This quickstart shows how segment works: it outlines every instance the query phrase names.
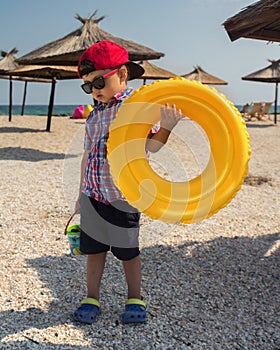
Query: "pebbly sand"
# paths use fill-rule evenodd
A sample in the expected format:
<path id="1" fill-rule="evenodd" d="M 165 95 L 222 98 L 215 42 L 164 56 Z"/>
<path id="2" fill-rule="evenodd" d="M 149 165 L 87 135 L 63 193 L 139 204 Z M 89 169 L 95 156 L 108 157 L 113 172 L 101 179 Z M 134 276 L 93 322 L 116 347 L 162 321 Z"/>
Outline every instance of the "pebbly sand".
<path id="1" fill-rule="evenodd" d="M 280 127 L 269 121 L 252 122 L 247 124 L 251 140 L 252 154 L 249 166 L 249 175 L 241 189 L 231 203 L 212 218 L 193 225 L 170 225 L 152 221 L 143 215 L 141 240 L 143 267 L 143 295 L 148 304 L 148 323 L 139 326 L 124 325 L 119 321 L 126 296 L 126 286 L 120 263 L 109 253 L 102 285 L 102 314 L 94 325 L 84 325 L 73 322 L 71 315 L 86 292 L 84 277 L 85 258 L 70 258 L 67 239 L 63 234 L 65 224 L 75 201 L 82 142 L 83 121 L 53 116 L 50 134 L 44 131 L 46 122 L 45 117 L 13 117 L 13 121 L 9 124 L 7 116 L 0 116 L 1 146 L 0 263 L 0 349 L 119 349 L 143 349 L 275 350 L 280 349 L 279 304 L 280 200 Z M 182 176 L 178 166 L 171 175 L 161 160 L 154 162 L 156 168 L 168 177 Z M 182 146 L 171 138 L 169 148 Z M 207 159 L 202 154 L 201 165 Z"/>

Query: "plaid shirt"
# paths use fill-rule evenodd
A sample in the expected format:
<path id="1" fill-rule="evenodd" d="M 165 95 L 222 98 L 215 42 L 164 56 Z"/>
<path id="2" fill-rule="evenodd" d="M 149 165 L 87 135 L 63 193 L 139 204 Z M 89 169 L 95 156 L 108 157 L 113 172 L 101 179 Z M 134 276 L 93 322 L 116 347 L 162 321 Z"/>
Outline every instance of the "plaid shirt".
<path id="1" fill-rule="evenodd" d="M 87 160 L 85 178 L 83 184 L 83 191 L 86 195 L 106 204 L 118 200 L 123 200 L 125 199 L 114 183 L 111 175 L 107 158 L 107 148 L 106 144 L 109 136 L 109 128 L 111 123 L 114 119 L 119 108 L 127 97 L 128 98 L 134 90 L 132 88 L 127 88 L 118 93 L 107 103 L 98 102 L 94 109 L 88 117 L 86 122 L 85 131 L 84 149 L 90 151 Z M 156 129 L 151 131 L 156 133 Z"/>

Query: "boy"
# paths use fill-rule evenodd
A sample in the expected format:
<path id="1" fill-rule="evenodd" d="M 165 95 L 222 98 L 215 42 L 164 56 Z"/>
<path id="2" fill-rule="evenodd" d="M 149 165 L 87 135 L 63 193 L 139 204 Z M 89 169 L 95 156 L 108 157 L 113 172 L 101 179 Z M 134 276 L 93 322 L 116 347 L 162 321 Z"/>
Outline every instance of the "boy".
<path id="1" fill-rule="evenodd" d="M 123 323 L 137 323 L 146 321 L 146 305 L 141 296 L 141 266 L 139 246 L 138 241 L 140 213 L 126 202 L 120 191 L 114 185 L 110 172 L 106 154 L 106 144 L 108 137 L 109 127 L 123 101 L 132 94 L 132 89 L 127 87 L 127 80 L 138 78 L 144 73 L 144 69 L 136 63 L 129 61 L 126 49 L 111 41 L 105 40 L 96 43 L 83 53 L 78 63 L 78 73 L 85 83 L 81 86 L 85 93 L 91 94 L 96 103 L 93 110 L 87 119 L 85 129 L 85 149 L 81 164 L 81 178 L 80 191 L 75 210 L 80 210 L 81 222 L 80 250 L 87 255 L 87 298 L 83 299 L 79 307 L 74 314 L 74 319 L 84 323 L 93 323 L 100 313 L 99 292 L 101 280 L 105 264 L 106 255 L 109 250 L 113 253 L 115 257 L 122 261 L 128 288 L 127 300 L 122 318 Z M 167 106 L 162 108 L 160 127 L 158 131 L 152 130 L 147 140 L 147 151 L 154 152 L 158 151 L 167 140 L 172 129 L 182 117 L 181 111 L 176 111 L 175 104 L 171 109 Z"/>

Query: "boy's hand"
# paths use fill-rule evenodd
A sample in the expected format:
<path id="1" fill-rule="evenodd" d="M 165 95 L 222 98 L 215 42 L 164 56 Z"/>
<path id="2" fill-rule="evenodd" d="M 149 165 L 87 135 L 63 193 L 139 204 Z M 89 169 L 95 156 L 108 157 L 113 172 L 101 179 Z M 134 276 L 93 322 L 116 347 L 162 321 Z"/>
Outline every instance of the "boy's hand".
<path id="1" fill-rule="evenodd" d="M 184 116 L 182 114 L 181 109 L 176 110 L 176 105 L 174 104 L 172 104 L 172 108 L 170 108 L 168 104 L 166 104 L 160 108 L 161 116 L 160 127 L 161 127 L 170 131 L 171 131 Z"/>
<path id="2" fill-rule="evenodd" d="M 160 150 L 160 149 L 167 141 L 170 134 L 172 130 L 180 120 L 184 117 L 182 114 L 181 109 L 176 110 L 176 106 L 177 105 L 173 104 L 171 109 L 167 103 L 164 107 L 163 105 L 160 109 L 161 116 L 160 127 L 157 133 L 149 135 L 146 144 L 146 149 L 151 152 L 154 153 Z"/>

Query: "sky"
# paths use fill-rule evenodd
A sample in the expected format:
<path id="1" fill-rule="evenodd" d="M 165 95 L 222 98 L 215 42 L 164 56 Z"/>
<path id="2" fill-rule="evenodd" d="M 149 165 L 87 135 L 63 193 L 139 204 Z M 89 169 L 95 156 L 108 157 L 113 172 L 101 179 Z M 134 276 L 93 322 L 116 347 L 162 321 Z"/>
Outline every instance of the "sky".
<path id="1" fill-rule="evenodd" d="M 151 62 L 178 75 L 186 74 L 192 71 L 195 65 L 199 65 L 208 72 L 228 82 L 228 86 L 215 86 L 230 100 L 236 104 L 242 104 L 254 101 L 274 101 L 274 84 L 241 81 L 241 77 L 270 65 L 267 59 L 280 59 L 280 43 L 269 43 L 265 41 L 239 38 L 236 42 L 231 42 L 222 24 L 227 19 L 254 2 L 254 0 L 172 0 L 133 1 L 123 0 L 118 1 L 106 0 L 101 1 L 85 0 L 50 0 L 46 1 L 22 0 L 0 0 L 0 50 L 9 51 L 15 47 L 19 50 L 17 58 L 48 43 L 61 38 L 80 27 L 80 22 L 74 18 L 77 13 L 83 17 L 88 17 L 97 9 L 97 17 L 105 15 L 105 19 L 99 24 L 102 29 L 114 35 L 143 45 L 165 54 L 163 58 Z M 90 96 L 84 94 L 80 88 L 81 80 L 59 81 L 56 87 L 55 104 L 70 104 L 75 105 L 91 103 Z M 33 83 L 28 86 L 26 104 L 48 104 L 51 84 Z M 22 104 L 24 82 L 15 82 L 13 92 L 13 104 Z M 8 104 L 9 99 L 8 95 L 9 85 L 8 81 L 0 79 L 0 104 Z M 129 84 L 135 88 L 142 86 L 142 79 Z"/>

